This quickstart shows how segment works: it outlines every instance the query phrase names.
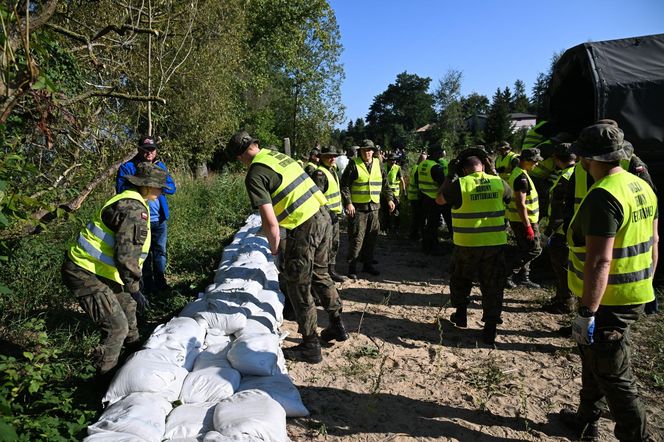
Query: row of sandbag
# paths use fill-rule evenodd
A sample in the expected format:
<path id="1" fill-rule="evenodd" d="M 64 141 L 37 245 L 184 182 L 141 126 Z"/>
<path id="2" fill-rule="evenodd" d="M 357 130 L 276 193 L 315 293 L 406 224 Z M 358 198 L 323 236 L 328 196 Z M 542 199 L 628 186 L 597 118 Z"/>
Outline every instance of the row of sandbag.
<path id="1" fill-rule="evenodd" d="M 309 413 L 302 403 L 299 393 L 288 375 L 281 350 L 278 329 L 283 319 L 283 294 L 279 291 L 277 270 L 271 259 L 265 238 L 256 235 L 261 219 L 253 215 L 225 250 L 213 284 L 195 301 L 188 304 L 178 317 L 156 328 L 142 350 L 135 353 L 117 373 L 103 399 L 109 405 L 96 423 L 88 427 L 88 441 L 193 441 L 252 440 L 287 441 L 286 416 L 305 416 Z"/>

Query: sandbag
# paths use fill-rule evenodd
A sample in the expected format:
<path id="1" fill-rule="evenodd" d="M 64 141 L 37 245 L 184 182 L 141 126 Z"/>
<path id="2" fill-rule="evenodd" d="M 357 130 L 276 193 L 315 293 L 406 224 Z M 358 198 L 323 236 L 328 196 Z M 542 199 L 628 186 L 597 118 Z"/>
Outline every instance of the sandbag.
<path id="1" fill-rule="evenodd" d="M 249 376 L 243 377 L 237 392 L 254 389 L 262 391 L 266 393 L 283 407 L 286 413 L 287 417 L 299 417 L 308 416 L 309 412 L 302 402 L 299 392 L 288 375 L 279 373 L 272 376 Z"/>
<path id="2" fill-rule="evenodd" d="M 194 364 L 193 371 L 199 370 L 210 367 L 222 367 L 233 368 L 227 358 L 227 354 L 231 347 L 230 341 L 225 344 L 214 346 L 210 346 L 199 354 Z"/>
<path id="3" fill-rule="evenodd" d="M 203 328 L 219 330 L 228 336 L 245 327 L 248 311 L 242 307 L 221 302 L 208 303 L 209 307 L 208 311 L 196 313 L 193 317 Z"/>
<path id="4" fill-rule="evenodd" d="M 211 347 L 215 347 L 229 344 L 231 341 L 231 337 L 217 329 L 208 329 L 206 334 L 203 348 L 207 349 Z"/>
<path id="5" fill-rule="evenodd" d="M 170 320 L 168 323 L 160 325 L 156 328 L 144 346 L 146 348 L 166 348 L 174 351 L 184 358 L 184 367 L 190 370 L 200 348 L 203 344 L 205 333 L 205 329 L 200 326 L 194 319 L 187 317 L 177 317 Z"/>
<path id="6" fill-rule="evenodd" d="M 186 369 L 180 366 L 161 359 L 164 353 L 162 348 L 157 350 L 142 350 L 133 354 L 116 374 L 101 402 L 113 404 L 131 393 L 155 393 L 170 401 L 178 399 L 183 382 L 188 373 Z"/>
<path id="7" fill-rule="evenodd" d="M 243 375 L 269 376 L 276 373 L 277 367 L 277 354 L 279 350 L 279 339 L 277 335 L 271 334 L 245 334 L 237 338 L 232 344 L 227 356 L 233 368 L 237 369 Z"/>
<path id="8" fill-rule="evenodd" d="M 258 390 L 248 390 L 237 393 L 229 398 L 222 401 L 215 407 L 213 421 L 214 429 L 226 437 L 244 436 L 251 436 L 263 441 L 283 442 L 288 440 L 286 428 L 286 415 L 284 409 L 266 393 Z"/>
<path id="9" fill-rule="evenodd" d="M 103 433 L 97 433 L 93 435 L 87 437 L 83 439 L 83 442 L 145 442 L 145 439 L 139 437 L 135 435 L 127 433 L 113 432 L 107 432 Z"/>
<path id="10" fill-rule="evenodd" d="M 245 435 L 240 435 L 232 437 L 222 435 L 222 434 L 216 431 L 211 431 L 206 434 L 203 439 L 203 442 L 262 442 L 264 439 L 259 439 L 251 436 Z"/>
<path id="11" fill-rule="evenodd" d="M 88 427 L 89 436 L 99 433 L 115 432 L 132 434 L 148 442 L 161 442 L 165 429 L 166 416 L 172 409 L 171 403 L 159 394 L 133 393 L 114 403 L 107 408 L 97 422 Z"/>
<path id="12" fill-rule="evenodd" d="M 195 370 L 188 374 L 184 381 L 180 395 L 181 401 L 186 404 L 205 402 L 216 402 L 231 396 L 237 391 L 240 383 L 241 377 L 240 373 L 234 368 L 222 367 L 209 367 L 198 370 Z"/>
<path id="13" fill-rule="evenodd" d="M 209 431 L 213 429 L 213 415 L 216 402 L 212 403 L 207 403 L 187 404 L 181 405 L 173 409 L 166 419 L 164 438 L 173 440 L 174 439 L 201 438 Z"/>

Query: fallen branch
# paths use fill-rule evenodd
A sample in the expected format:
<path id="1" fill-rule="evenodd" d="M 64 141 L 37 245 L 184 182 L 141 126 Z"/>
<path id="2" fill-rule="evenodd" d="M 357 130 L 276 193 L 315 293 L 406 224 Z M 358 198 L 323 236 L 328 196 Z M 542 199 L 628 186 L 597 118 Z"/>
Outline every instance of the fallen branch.
<path id="1" fill-rule="evenodd" d="M 95 97 L 119 98 L 132 101 L 157 102 L 162 104 L 166 104 L 166 100 L 160 97 L 150 96 L 141 96 L 109 91 L 103 91 L 91 90 L 69 99 L 63 102 L 63 105 L 67 106 L 80 101 Z"/>
<path id="2" fill-rule="evenodd" d="M 52 185 L 48 188 L 40 191 L 30 196 L 30 198 L 37 198 L 46 193 L 54 189 L 61 184 L 69 173 L 74 169 L 82 165 L 81 163 L 77 163 L 65 170 L 62 175 L 58 177 Z"/>

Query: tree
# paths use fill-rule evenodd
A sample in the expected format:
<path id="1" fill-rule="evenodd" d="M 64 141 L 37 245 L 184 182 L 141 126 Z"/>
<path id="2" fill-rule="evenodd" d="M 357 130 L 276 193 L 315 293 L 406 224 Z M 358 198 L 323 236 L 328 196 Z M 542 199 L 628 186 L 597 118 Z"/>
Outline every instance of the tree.
<path id="1" fill-rule="evenodd" d="M 434 135 L 433 139 L 438 142 L 449 148 L 458 144 L 463 135 L 466 125 L 464 120 L 463 107 L 461 103 L 461 92 L 462 71 L 450 70 L 440 80 L 437 88 L 434 93 L 436 104 L 438 111 L 438 117 L 435 128 L 433 130 Z"/>
<path id="2" fill-rule="evenodd" d="M 499 87 L 493 97 L 491 107 L 489 111 L 486 128 L 485 139 L 487 143 L 495 143 L 501 141 L 510 141 L 512 134 L 512 125 L 509 116 L 509 104 L 511 95 L 507 87 L 503 92 Z"/>
<path id="3" fill-rule="evenodd" d="M 510 106 L 510 111 L 520 113 L 527 113 L 529 109 L 529 105 L 530 103 L 525 90 L 525 84 L 521 79 L 517 79 L 514 84 L 514 92 Z"/>
<path id="4" fill-rule="evenodd" d="M 488 114 L 490 106 L 489 100 L 486 96 L 473 92 L 460 100 L 464 117 L 468 118 L 466 117 L 477 115 L 484 115 Z"/>
<path id="5" fill-rule="evenodd" d="M 395 146 L 406 142 L 403 135 L 431 122 L 435 116 L 433 95 L 428 92 L 431 78 L 416 75 L 404 72 L 397 75 L 395 83 L 388 85 L 387 89 L 376 97 L 370 107 L 366 120 L 368 124 L 367 133 L 377 142 L 387 147 Z"/>
<path id="6" fill-rule="evenodd" d="M 548 71 L 546 73 L 540 72 L 537 77 L 532 90 L 532 98 L 530 106 L 530 112 L 536 114 L 540 118 L 546 118 L 548 111 L 548 90 L 555 65 L 562 55 L 564 51 L 556 52 L 552 55 Z"/>

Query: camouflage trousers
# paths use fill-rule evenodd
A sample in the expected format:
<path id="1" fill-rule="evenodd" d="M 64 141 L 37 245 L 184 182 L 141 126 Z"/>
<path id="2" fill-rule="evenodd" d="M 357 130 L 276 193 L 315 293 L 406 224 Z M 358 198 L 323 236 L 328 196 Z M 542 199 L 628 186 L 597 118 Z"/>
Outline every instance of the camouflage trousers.
<path id="1" fill-rule="evenodd" d="M 582 384 L 578 414 L 581 421 L 589 422 L 599 419 L 601 412 L 601 401 L 605 399 L 615 423 L 614 434 L 619 441 L 643 441 L 648 440 L 647 420 L 645 410 L 639 399 L 635 378 L 631 369 L 629 345 L 629 326 L 638 319 L 643 310 L 644 304 L 623 306 L 600 306 L 595 315 L 594 343 L 588 346 L 579 345 L 582 364 Z"/>
<path id="2" fill-rule="evenodd" d="M 520 222 L 510 222 L 510 226 L 515 236 L 517 248 L 511 267 L 512 273 L 519 273 L 523 276 L 528 277 L 530 272 L 530 262 L 532 261 L 540 255 L 542 251 L 540 244 L 540 235 L 539 228 L 537 223 L 531 223 L 534 233 L 534 240 L 530 241 L 526 238 L 526 233 L 525 226 Z"/>
<path id="3" fill-rule="evenodd" d="M 422 203 L 420 199 L 416 200 L 410 200 L 410 220 L 409 239 L 414 240 L 418 240 L 422 235 L 423 230 L 424 226 L 424 220 L 422 210 Z"/>
<path id="4" fill-rule="evenodd" d="M 426 252 L 432 252 L 438 250 L 438 236 L 439 228 L 442 227 L 442 206 L 437 204 L 434 199 L 424 195 L 421 196 L 422 210 L 424 221 L 424 227 L 422 235 L 422 249 Z"/>
<path id="5" fill-rule="evenodd" d="M 455 308 L 466 307 L 469 303 L 470 294 L 473 284 L 473 279 L 477 273 L 479 278 L 480 288 L 482 295 L 482 306 L 485 323 L 497 323 L 502 314 L 504 289 L 506 277 L 506 269 L 504 264 L 505 246 L 466 247 L 455 245 L 451 263 L 450 280 L 451 302 Z"/>
<path id="6" fill-rule="evenodd" d="M 339 218 L 335 215 L 336 220 L 333 220 L 332 226 L 332 230 L 331 245 L 329 252 L 329 257 L 328 261 L 330 266 L 335 266 L 340 242 L 340 223 Z"/>
<path id="7" fill-rule="evenodd" d="M 86 313 L 100 329 L 101 333 L 100 345 L 95 349 L 96 367 L 100 373 L 106 373 L 117 365 L 122 347 L 125 342 L 132 343 L 139 340 L 136 315 L 136 303 L 129 293 L 123 292 L 123 286 L 115 282 L 94 274 L 75 264 L 66 256 L 62 268 L 62 277 L 65 284 L 78 299 L 80 305 Z"/>
<path id="8" fill-rule="evenodd" d="M 567 268 L 569 248 L 563 235 L 554 233 L 550 238 L 548 247 L 550 259 L 556 279 L 556 294 L 552 302 L 572 307 L 574 304 L 574 299 L 568 287 L 567 276 Z"/>
<path id="9" fill-rule="evenodd" d="M 348 231 L 349 239 L 348 262 L 352 263 L 358 260 L 371 265 L 374 257 L 374 252 L 380 228 L 379 210 L 361 211 L 357 210 L 354 217 L 348 217 Z"/>
<path id="10" fill-rule="evenodd" d="M 341 312 L 341 301 L 337 291 L 328 271 L 329 253 L 332 237 L 332 226 L 330 216 L 326 208 L 322 207 L 314 216 L 296 228 L 288 231 L 284 259 L 287 294 L 292 304 L 298 325 L 298 331 L 304 336 L 310 336 L 316 333 L 317 327 L 317 316 L 315 304 L 312 292 L 320 300 L 330 319 L 338 317 Z"/>

